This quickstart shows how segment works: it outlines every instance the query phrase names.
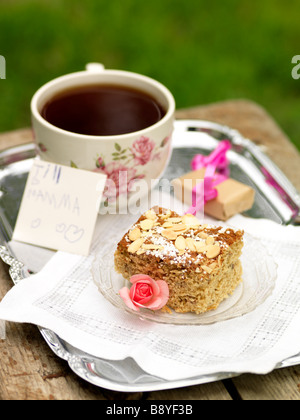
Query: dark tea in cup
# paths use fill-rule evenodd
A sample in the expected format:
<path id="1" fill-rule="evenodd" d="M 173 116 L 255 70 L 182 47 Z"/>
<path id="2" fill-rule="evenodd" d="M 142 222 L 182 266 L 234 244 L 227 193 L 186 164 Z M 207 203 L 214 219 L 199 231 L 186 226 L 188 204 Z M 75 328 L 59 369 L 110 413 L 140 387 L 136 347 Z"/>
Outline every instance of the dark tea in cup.
<path id="1" fill-rule="evenodd" d="M 50 81 L 40 88 L 34 95 L 31 102 L 31 118 L 37 153 L 40 159 L 75 168 L 100 172 L 107 176 L 107 185 L 114 186 L 106 189 L 105 196 L 113 208 L 127 208 L 127 197 L 132 203 L 141 201 L 156 184 L 166 169 L 172 153 L 172 137 L 175 115 L 175 101 L 171 92 L 159 82 L 146 76 L 131 72 L 104 68 L 102 64 L 88 63 L 85 70 L 65 75 Z"/>
<path id="2" fill-rule="evenodd" d="M 80 86 L 62 91 L 54 96 L 46 102 L 41 111 L 42 117 L 51 124 L 59 128 L 70 132 L 84 135 L 99 136 L 104 136 L 119 135 L 136 132 L 151 126 L 160 121 L 166 115 L 166 110 L 150 95 L 140 90 L 119 85 L 105 84 L 94 84 L 90 85 Z"/>

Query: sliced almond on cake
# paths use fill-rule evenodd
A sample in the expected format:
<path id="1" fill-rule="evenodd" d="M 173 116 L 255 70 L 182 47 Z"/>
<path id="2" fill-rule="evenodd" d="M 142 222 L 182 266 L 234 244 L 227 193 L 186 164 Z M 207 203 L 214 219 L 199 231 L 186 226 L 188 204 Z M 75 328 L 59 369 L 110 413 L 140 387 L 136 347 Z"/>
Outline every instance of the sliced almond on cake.
<path id="1" fill-rule="evenodd" d="M 182 217 L 169 217 L 168 220 L 168 222 L 175 223 L 183 222 L 182 221 Z"/>
<path id="2" fill-rule="evenodd" d="M 169 228 L 173 226 L 173 223 L 169 221 L 167 221 L 163 223 L 162 227 L 167 228 Z"/>
<path id="3" fill-rule="evenodd" d="M 131 253 L 136 253 L 140 248 L 144 242 L 144 239 L 142 238 L 140 238 L 131 243 L 128 247 L 128 252 Z"/>
<path id="4" fill-rule="evenodd" d="M 219 255 L 221 250 L 219 245 L 209 245 L 206 254 L 207 258 L 212 259 L 218 256 Z"/>
<path id="5" fill-rule="evenodd" d="M 178 236 L 175 242 L 175 247 L 180 251 L 184 251 L 186 247 L 186 241 L 184 237 L 183 236 L 179 236 L 179 238 Z"/>
<path id="6" fill-rule="evenodd" d="M 208 236 L 206 239 L 206 244 L 209 245 L 213 245 L 215 241 L 215 240 L 212 236 Z"/>
<path id="7" fill-rule="evenodd" d="M 195 242 L 192 238 L 186 238 L 186 243 L 190 251 L 194 251 L 194 252 L 196 251 L 196 247 Z"/>
<path id="8" fill-rule="evenodd" d="M 153 212 L 155 211 L 151 209 L 149 210 L 145 213 L 145 217 L 148 219 L 152 220 L 156 220 L 157 217 L 155 212 Z"/>
<path id="9" fill-rule="evenodd" d="M 131 241 L 135 241 L 136 239 L 140 238 L 141 234 L 141 232 L 139 228 L 137 227 L 135 228 L 129 232 L 129 238 Z"/>
<path id="10" fill-rule="evenodd" d="M 165 230 L 161 232 L 162 236 L 166 238 L 167 239 L 172 240 L 176 240 L 177 236 L 178 236 L 174 231 L 170 230 Z"/>
<path id="11" fill-rule="evenodd" d="M 171 210 L 167 210 L 167 212 L 160 215 L 160 218 L 164 220 L 169 218 L 171 215 Z"/>
<path id="12" fill-rule="evenodd" d="M 195 241 L 195 246 L 198 253 L 202 253 L 206 252 L 208 247 L 207 246 L 205 243 L 199 241 Z"/>
<path id="13" fill-rule="evenodd" d="M 208 234 L 204 232 L 199 232 L 197 236 L 198 236 L 202 239 L 204 239 L 208 238 Z"/>
<path id="14" fill-rule="evenodd" d="M 206 272 L 209 274 L 214 270 L 210 267 L 205 265 L 202 265 L 201 268 Z"/>
<path id="15" fill-rule="evenodd" d="M 187 226 L 185 224 L 181 223 L 177 224 L 176 224 L 169 228 L 172 229 L 174 231 L 183 231 L 187 229 Z"/>
<path id="16" fill-rule="evenodd" d="M 142 247 L 142 249 L 149 250 L 162 250 L 165 248 L 161 245 L 155 244 L 143 244 Z"/>
<path id="17" fill-rule="evenodd" d="M 150 230 L 154 225 L 154 220 L 150 219 L 145 219 L 140 222 L 141 229 L 142 228 L 144 230 Z"/>
<path id="18" fill-rule="evenodd" d="M 199 227 L 201 223 L 200 222 L 194 215 L 190 214 L 187 214 L 182 217 L 182 221 L 187 227 L 192 228 L 197 228 Z"/>

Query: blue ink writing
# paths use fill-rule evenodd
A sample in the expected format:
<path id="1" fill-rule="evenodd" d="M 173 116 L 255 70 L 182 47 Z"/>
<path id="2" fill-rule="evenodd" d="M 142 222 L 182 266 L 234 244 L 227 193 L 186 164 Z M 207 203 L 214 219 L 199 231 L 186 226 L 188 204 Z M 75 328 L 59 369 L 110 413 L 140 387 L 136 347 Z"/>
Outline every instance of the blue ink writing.
<path id="1" fill-rule="evenodd" d="M 31 185 L 39 185 L 41 181 L 42 178 L 45 179 L 49 177 L 52 177 L 53 183 L 58 184 L 61 177 L 61 174 L 62 170 L 61 166 L 56 165 L 44 164 L 35 162 L 34 167 L 35 171 L 32 178 Z"/>
<path id="2" fill-rule="evenodd" d="M 80 217 L 80 209 L 79 200 L 77 196 L 73 198 L 70 194 L 66 193 L 59 194 L 57 193 L 45 191 L 40 188 L 29 188 L 27 195 L 28 200 L 31 200 L 37 203 L 41 203 L 56 210 L 64 209 Z"/>
<path id="3" fill-rule="evenodd" d="M 41 224 L 41 219 L 39 218 L 32 220 L 30 227 L 33 229 L 37 229 Z"/>
<path id="4" fill-rule="evenodd" d="M 80 241 L 85 232 L 83 228 L 79 228 L 78 226 L 74 224 L 67 225 L 63 222 L 56 225 L 56 229 L 55 229 L 57 233 L 62 234 L 65 240 L 70 243 L 74 243 Z"/>

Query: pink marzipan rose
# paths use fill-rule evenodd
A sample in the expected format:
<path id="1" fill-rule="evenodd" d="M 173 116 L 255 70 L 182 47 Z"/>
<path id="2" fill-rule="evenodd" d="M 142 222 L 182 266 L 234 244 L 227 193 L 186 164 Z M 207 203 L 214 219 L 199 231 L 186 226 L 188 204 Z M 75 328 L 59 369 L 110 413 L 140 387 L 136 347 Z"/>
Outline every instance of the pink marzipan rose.
<path id="1" fill-rule="evenodd" d="M 126 287 L 122 288 L 119 292 L 120 296 L 124 301 L 127 306 L 132 310 L 139 311 L 139 308 L 145 308 L 153 310 L 159 310 L 165 306 L 169 298 L 169 290 L 168 286 L 166 282 L 162 280 L 153 280 L 150 276 L 142 274 L 138 274 L 133 276 L 129 279 L 132 284 L 130 290 Z"/>
<path id="2" fill-rule="evenodd" d="M 142 136 L 134 142 L 131 148 L 131 151 L 134 157 L 135 163 L 139 165 L 144 165 L 150 161 L 152 157 L 152 153 L 155 147 L 155 143 L 147 137 L 143 136 Z"/>

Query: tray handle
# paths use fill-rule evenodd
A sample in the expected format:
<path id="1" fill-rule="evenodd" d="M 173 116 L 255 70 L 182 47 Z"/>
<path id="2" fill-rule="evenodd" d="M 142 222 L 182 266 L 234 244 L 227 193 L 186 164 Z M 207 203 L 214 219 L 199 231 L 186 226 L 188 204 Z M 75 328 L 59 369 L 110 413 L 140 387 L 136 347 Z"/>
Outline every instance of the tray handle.
<path id="1" fill-rule="evenodd" d="M 9 273 L 14 283 L 15 284 L 16 284 L 23 279 L 22 272 L 22 270 L 24 266 L 24 264 L 15 259 L 9 252 L 7 248 L 4 246 L 0 246 L 0 257 L 3 262 L 10 266 L 9 271 Z"/>

